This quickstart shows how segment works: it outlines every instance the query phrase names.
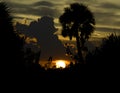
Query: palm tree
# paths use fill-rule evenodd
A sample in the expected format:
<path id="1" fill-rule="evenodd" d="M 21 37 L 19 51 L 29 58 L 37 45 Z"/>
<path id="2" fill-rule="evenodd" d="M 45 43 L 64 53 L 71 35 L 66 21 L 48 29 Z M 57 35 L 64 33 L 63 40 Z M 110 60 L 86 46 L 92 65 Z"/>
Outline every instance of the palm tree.
<path id="1" fill-rule="evenodd" d="M 23 39 L 19 37 L 18 33 L 14 31 L 13 20 L 12 16 L 11 15 L 11 11 L 9 7 L 7 6 L 6 2 L 0 2 L 0 32 L 1 30 L 0 35 L 1 46 L 0 50 L 1 48 L 1 53 L 3 57 L 1 58 L 4 58 L 3 61 L 8 64 L 8 63 L 11 64 L 11 61 L 13 63 L 17 61 L 17 62 L 21 60 L 22 60 L 23 56 L 21 55 L 23 55 L 21 50 L 22 50 L 24 42 L 24 40 Z M 8 59 L 9 57 L 9 61 Z"/>
<path id="2" fill-rule="evenodd" d="M 71 4 L 70 3 L 70 7 L 66 7 L 64 10 L 64 12 L 59 18 L 59 20 L 62 26 L 62 34 L 64 37 L 69 36 L 69 37 L 71 41 L 73 36 L 74 37 L 76 38 L 76 41 L 78 53 L 77 52 L 79 59 L 79 63 L 80 61 L 83 62 L 82 49 L 83 47 L 84 49 L 84 45 L 86 41 L 87 40 L 88 40 L 91 34 L 94 30 L 95 20 L 93 14 L 88 8 L 88 7 L 83 4 L 75 3 Z"/>

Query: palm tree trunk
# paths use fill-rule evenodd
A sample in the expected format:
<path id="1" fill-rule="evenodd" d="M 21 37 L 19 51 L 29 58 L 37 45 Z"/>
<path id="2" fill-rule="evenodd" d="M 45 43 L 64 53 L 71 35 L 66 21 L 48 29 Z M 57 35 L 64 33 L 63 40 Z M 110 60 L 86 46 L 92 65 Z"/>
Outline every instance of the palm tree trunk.
<path id="1" fill-rule="evenodd" d="M 83 63 L 83 58 L 81 49 L 80 44 L 80 40 L 78 39 L 80 39 L 78 35 L 78 33 L 76 33 L 76 41 L 78 53 L 77 52 L 78 56 L 78 62 Z"/>

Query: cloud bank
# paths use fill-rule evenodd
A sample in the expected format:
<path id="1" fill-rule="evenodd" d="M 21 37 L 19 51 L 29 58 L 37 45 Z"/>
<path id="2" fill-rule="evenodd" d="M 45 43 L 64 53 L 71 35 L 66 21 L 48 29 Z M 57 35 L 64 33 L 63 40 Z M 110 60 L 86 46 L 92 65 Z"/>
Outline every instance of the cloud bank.
<path id="1" fill-rule="evenodd" d="M 21 2 L 18 0 L 5 0 L 12 9 L 14 14 L 13 14 L 15 18 L 21 17 L 18 15 L 25 15 L 20 18 L 24 17 L 24 16 L 29 18 L 30 19 L 37 19 L 39 15 L 39 17 L 48 15 L 54 18 L 58 19 L 59 17 L 63 12 L 64 8 L 70 4 L 75 2 L 82 3 L 83 3 L 88 6 L 93 13 L 95 17 L 96 23 L 96 31 L 95 29 L 96 33 L 98 30 L 102 32 L 114 32 L 114 30 L 109 30 L 112 28 L 110 27 L 117 28 L 115 27 L 120 28 L 120 8 L 119 3 L 120 5 L 120 0 L 60 0 L 58 3 L 58 0 L 51 0 L 53 1 L 47 0 L 21 0 Z M 103 29 L 98 28 L 98 25 L 102 25 L 103 27 Z M 58 21 L 55 23 L 57 27 L 60 26 L 58 22 Z M 104 26 L 107 26 L 108 29 L 105 29 Z M 116 31 L 119 32 L 119 31 L 120 30 Z"/>

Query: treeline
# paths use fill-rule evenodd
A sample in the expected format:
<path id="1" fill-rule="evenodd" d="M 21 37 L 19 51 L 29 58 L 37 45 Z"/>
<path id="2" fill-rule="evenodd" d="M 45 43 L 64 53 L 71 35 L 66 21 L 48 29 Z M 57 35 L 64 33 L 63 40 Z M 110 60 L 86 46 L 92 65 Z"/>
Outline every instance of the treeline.
<path id="1" fill-rule="evenodd" d="M 24 38 L 20 38 L 17 32 L 14 31 L 14 28 L 12 22 L 12 16 L 10 15 L 10 11 L 6 4 L 7 3 L 0 2 L 0 21 L 1 39 L 0 37 L 1 43 L 1 61 L 2 71 L 8 79 L 7 80 L 11 79 L 9 78 L 16 79 L 20 78 L 26 80 L 32 79 L 37 80 L 43 81 L 41 80 L 48 80 L 52 81 L 58 80 L 56 81 L 63 80 L 69 80 L 67 81 L 76 80 L 92 80 L 97 79 L 104 76 L 104 78 L 108 77 L 114 73 L 114 76 L 115 78 L 118 72 L 117 68 L 118 64 L 120 61 L 120 35 L 112 34 L 104 39 L 100 47 L 97 47 L 94 51 L 90 52 L 88 50 L 88 53 L 85 58 L 85 64 L 81 64 L 81 61 L 83 61 L 83 58 L 82 60 L 78 59 L 81 58 L 82 55 L 81 54 L 81 50 L 79 50 L 79 53 L 81 56 L 79 56 L 76 58 L 77 62 L 76 64 L 72 64 L 72 61 L 68 68 L 62 69 L 63 68 L 58 69 L 54 68 L 55 69 L 46 69 L 40 66 L 40 64 L 38 64 L 38 59 L 33 56 L 28 56 L 30 53 L 34 55 L 29 49 L 26 55 L 23 50 L 24 42 L 25 44 Z M 86 34 L 81 32 L 81 37 L 79 37 L 78 33 L 73 33 L 74 36 L 75 34 L 77 39 L 78 39 L 77 43 L 79 46 L 79 38 L 83 39 L 82 40 L 82 45 L 80 48 L 78 45 L 78 49 L 81 48 L 83 49 L 85 41 L 86 40 L 89 38 L 90 33 L 88 33 Z M 94 29 L 86 22 L 84 25 L 86 27 L 85 25 L 89 26 L 91 31 Z M 63 24 L 64 27 L 65 25 L 63 21 L 64 21 L 67 23 L 69 23 L 69 21 L 60 19 Z M 70 37 L 71 40 L 72 34 L 68 34 L 68 32 L 62 34 L 69 35 Z M 75 28 L 77 24 L 75 22 L 72 29 L 76 29 Z M 94 20 L 92 19 L 93 20 L 88 20 L 94 24 Z M 81 28 L 82 29 L 81 31 L 87 30 L 85 28 Z M 82 5 L 80 5 L 80 7 L 85 8 L 87 8 Z M 66 13 L 62 16 L 61 16 L 63 19 L 66 14 Z M 92 16 L 90 13 L 92 12 L 88 12 L 88 13 L 92 18 Z M 63 31 L 66 31 L 66 29 L 63 29 Z M 73 4 L 73 6 L 70 7 L 74 7 L 76 9 Z M 72 33 L 69 27 L 70 33 L 71 32 Z M 66 10 L 66 12 L 70 12 L 68 11 Z M 76 6 L 79 7 L 79 5 Z M 72 18 L 71 21 L 73 21 Z M 40 56 L 40 54 L 37 55 Z M 27 58 L 24 57 L 27 56 Z M 109 76 L 106 75 L 110 74 L 109 75 Z M 115 65 L 115 69 L 114 67 Z"/>

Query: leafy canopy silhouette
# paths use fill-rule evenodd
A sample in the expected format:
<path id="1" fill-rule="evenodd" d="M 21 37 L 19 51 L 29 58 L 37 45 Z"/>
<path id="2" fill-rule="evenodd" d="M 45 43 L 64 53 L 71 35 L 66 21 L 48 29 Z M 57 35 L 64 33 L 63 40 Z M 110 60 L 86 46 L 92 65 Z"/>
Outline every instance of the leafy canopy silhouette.
<path id="1" fill-rule="evenodd" d="M 113 33 L 112 33 L 107 37 L 105 37 L 102 41 L 102 42 L 101 46 L 96 48 L 95 50 L 89 53 L 88 54 L 86 58 L 87 63 L 90 64 L 99 64 L 100 66 L 100 64 L 104 65 L 113 64 L 118 64 L 119 61 L 120 63 L 120 55 L 119 57 L 120 49 L 120 35 L 117 35 Z"/>
<path id="2" fill-rule="evenodd" d="M 86 41 L 87 40 L 88 40 L 91 34 L 94 30 L 95 26 L 94 28 L 95 24 L 95 19 L 92 12 L 88 9 L 88 7 L 83 4 L 75 3 L 71 4 L 70 5 L 70 6 L 65 8 L 64 11 L 64 12 L 59 18 L 59 20 L 62 26 L 62 34 L 64 37 L 69 36 L 69 37 L 71 41 L 73 36 L 74 37 L 76 38 L 76 41 L 78 53 L 79 60 L 77 61 L 83 62 L 82 49 L 83 47 L 84 49 L 84 45 Z"/>
<path id="3" fill-rule="evenodd" d="M 23 44 L 24 46 L 24 41 L 23 39 L 19 37 L 18 33 L 14 30 L 13 21 L 13 17 L 11 15 L 11 9 L 7 6 L 6 2 L 0 2 L 0 25 L 1 37 L 0 35 L 1 45 L 2 55 L 3 57 L 1 58 L 5 58 L 3 60 L 6 64 L 10 64 L 14 63 L 13 64 L 17 62 L 18 64 L 18 61 L 23 61 L 22 50 Z"/>

